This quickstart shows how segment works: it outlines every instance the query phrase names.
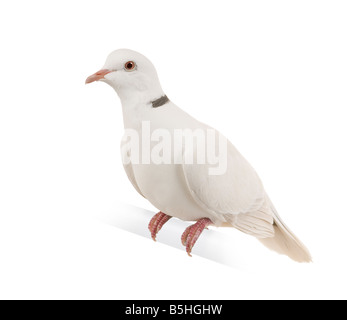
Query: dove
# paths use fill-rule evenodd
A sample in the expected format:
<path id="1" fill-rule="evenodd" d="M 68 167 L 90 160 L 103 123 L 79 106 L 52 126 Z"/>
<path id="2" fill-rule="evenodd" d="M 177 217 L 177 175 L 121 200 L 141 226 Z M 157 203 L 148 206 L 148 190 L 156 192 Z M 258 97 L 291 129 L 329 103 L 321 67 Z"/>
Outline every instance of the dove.
<path id="1" fill-rule="evenodd" d="M 160 211 L 150 221 L 148 227 L 152 238 L 156 241 L 157 234 L 172 217 L 193 222 L 182 234 L 181 241 L 189 256 L 200 235 L 208 226 L 221 227 L 233 227 L 260 240 L 265 246 L 298 262 L 311 262 L 311 255 L 305 246 L 283 222 L 267 194 L 261 181 L 254 169 L 233 145 L 215 129 L 197 120 L 174 104 L 163 91 L 154 65 L 143 55 L 135 51 L 127 49 L 118 49 L 109 54 L 103 68 L 86 79 L 86 84 L 96 81 L 105 82 L 115 90 L 121 101 L 125 134 L 120 147 L 127 150 L 123 156 L 123 164 L 127 175 L 134 188 Z M 188 131 L 201 133 L 203 142 L 181 140 L 179 151 L 169 154 L 177 144 L 174 140 L 176 135 Z M 200 157 L 202 151 L 214 155 L 212 162 Z M 152 157 L 156 148 L 161 150 L 156 157 Z M 220 170 L 216 170 L 216 159 L 219 160 Z M 129 138 L 133 136 L 134 144 L 129 144 Z M 146 153 L 146 157 L 133 156 Z M 152 154 L 148 153 L 146 149 L 153 150 Z M 134 151 L 136 143 L 139 150 Z M 222 155 L 218 159 L 217 154 Z"/>

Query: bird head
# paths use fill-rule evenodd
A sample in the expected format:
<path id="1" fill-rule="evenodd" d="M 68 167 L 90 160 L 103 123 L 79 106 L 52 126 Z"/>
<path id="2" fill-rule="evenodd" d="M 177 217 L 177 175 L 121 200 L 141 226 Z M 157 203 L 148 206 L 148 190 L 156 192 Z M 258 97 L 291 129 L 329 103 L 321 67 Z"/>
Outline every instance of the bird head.
<path id="1" fill-rule="evenodd" d="M 102 69 L 88 77 L 85 82 L 87 84 L 96 81 L 101 81 L 106 83 L 115 89 L 121 100 L 140 98 L 146 100 L 154 99 L 163 95 L 163 92 L 154 66 L 146 57 L 139 53 L 128 49 L 118 49 L 109 54 Z"/>

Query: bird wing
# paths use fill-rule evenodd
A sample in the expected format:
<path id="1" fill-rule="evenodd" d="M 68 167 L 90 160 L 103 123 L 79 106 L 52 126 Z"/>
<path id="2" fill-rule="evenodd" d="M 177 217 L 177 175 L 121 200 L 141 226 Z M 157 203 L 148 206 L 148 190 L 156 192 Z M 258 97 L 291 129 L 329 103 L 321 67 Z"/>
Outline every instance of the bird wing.
<path id="1" fill-rule="evenodd" d="M 251 234 L 259 238 L 264 238 L 273 236 L 273 218 L 271 210 L 269 210 L 265 191 L 261 182 L 255 171 L 245 159 L 231 143 L 227 140 L 226 164 L 226 170 L 224 174 L 218 175 L 211 175 L 209 169 L 214 166 L 207 164 L 189 164 L 183 163 L 182 168 L 188 189 L 195 201 L 203 208 L 222 222 L 226 222 L 246 233 Z M 193 153 L 196 153 L 197 149 L 195 146 Z M 190 151 L 184 150 L 185 153 Z"/>

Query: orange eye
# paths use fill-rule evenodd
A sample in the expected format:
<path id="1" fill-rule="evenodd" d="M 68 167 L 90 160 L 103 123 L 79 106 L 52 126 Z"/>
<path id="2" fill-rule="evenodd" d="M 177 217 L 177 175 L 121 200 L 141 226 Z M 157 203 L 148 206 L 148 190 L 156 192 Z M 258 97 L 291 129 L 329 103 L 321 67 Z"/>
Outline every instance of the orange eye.
<path id="1" fill-rule="evenodd" d="M 127 61 L 129 62 L 126 62 L 124 66 L 125 68 L 125 70 L 130 71 L 134 70 L 135 66 L 136 66 L 135 62 L 131 61 Z"/>

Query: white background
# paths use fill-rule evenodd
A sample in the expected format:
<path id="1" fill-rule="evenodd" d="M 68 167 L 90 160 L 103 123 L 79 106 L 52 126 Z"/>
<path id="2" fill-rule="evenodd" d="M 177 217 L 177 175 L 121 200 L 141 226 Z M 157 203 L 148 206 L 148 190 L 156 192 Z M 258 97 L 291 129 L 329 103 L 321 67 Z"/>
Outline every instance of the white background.
<path id="1" fill-rule="evenodd" d="M 286 299 L 346 298 L 347 238 L 346 186 L 347 46 L 347 3 L 342 1 L 146 1 L 22 1 L 0 2 L 1 51 L 0 58 L 0 298 L 61 299 L 166 299 Z M 264 248 L 261 244 L 235 230 L 227 229 L 237 241 L 229 245 L 256 259 L 245 268 L 226 266 L 195 255 L 190 259 L 184 252 L 114 227 L 105 217 L 121 214 L 121 202 L 156 211 L 132 189 L 123 170 L 118 151 L 123 127 L 120 102 L 112 89 L 103 83 L 84 86 L 85 78 L 101 68 L 108 53 L 116 48 L 130 48 L 145 54 L 156 66 L 164 89 L 171 100 L 199 119 L 217 128 L 229 138 L 258 171 L 266 188 L 282 217 L 308 247 L 315 261 L 308 265 L 297 264 Z M 257 267 L 257 259 L 262 262 L 262 268 Z M 232 250 L 224 254 L 234 256 Z"/>

